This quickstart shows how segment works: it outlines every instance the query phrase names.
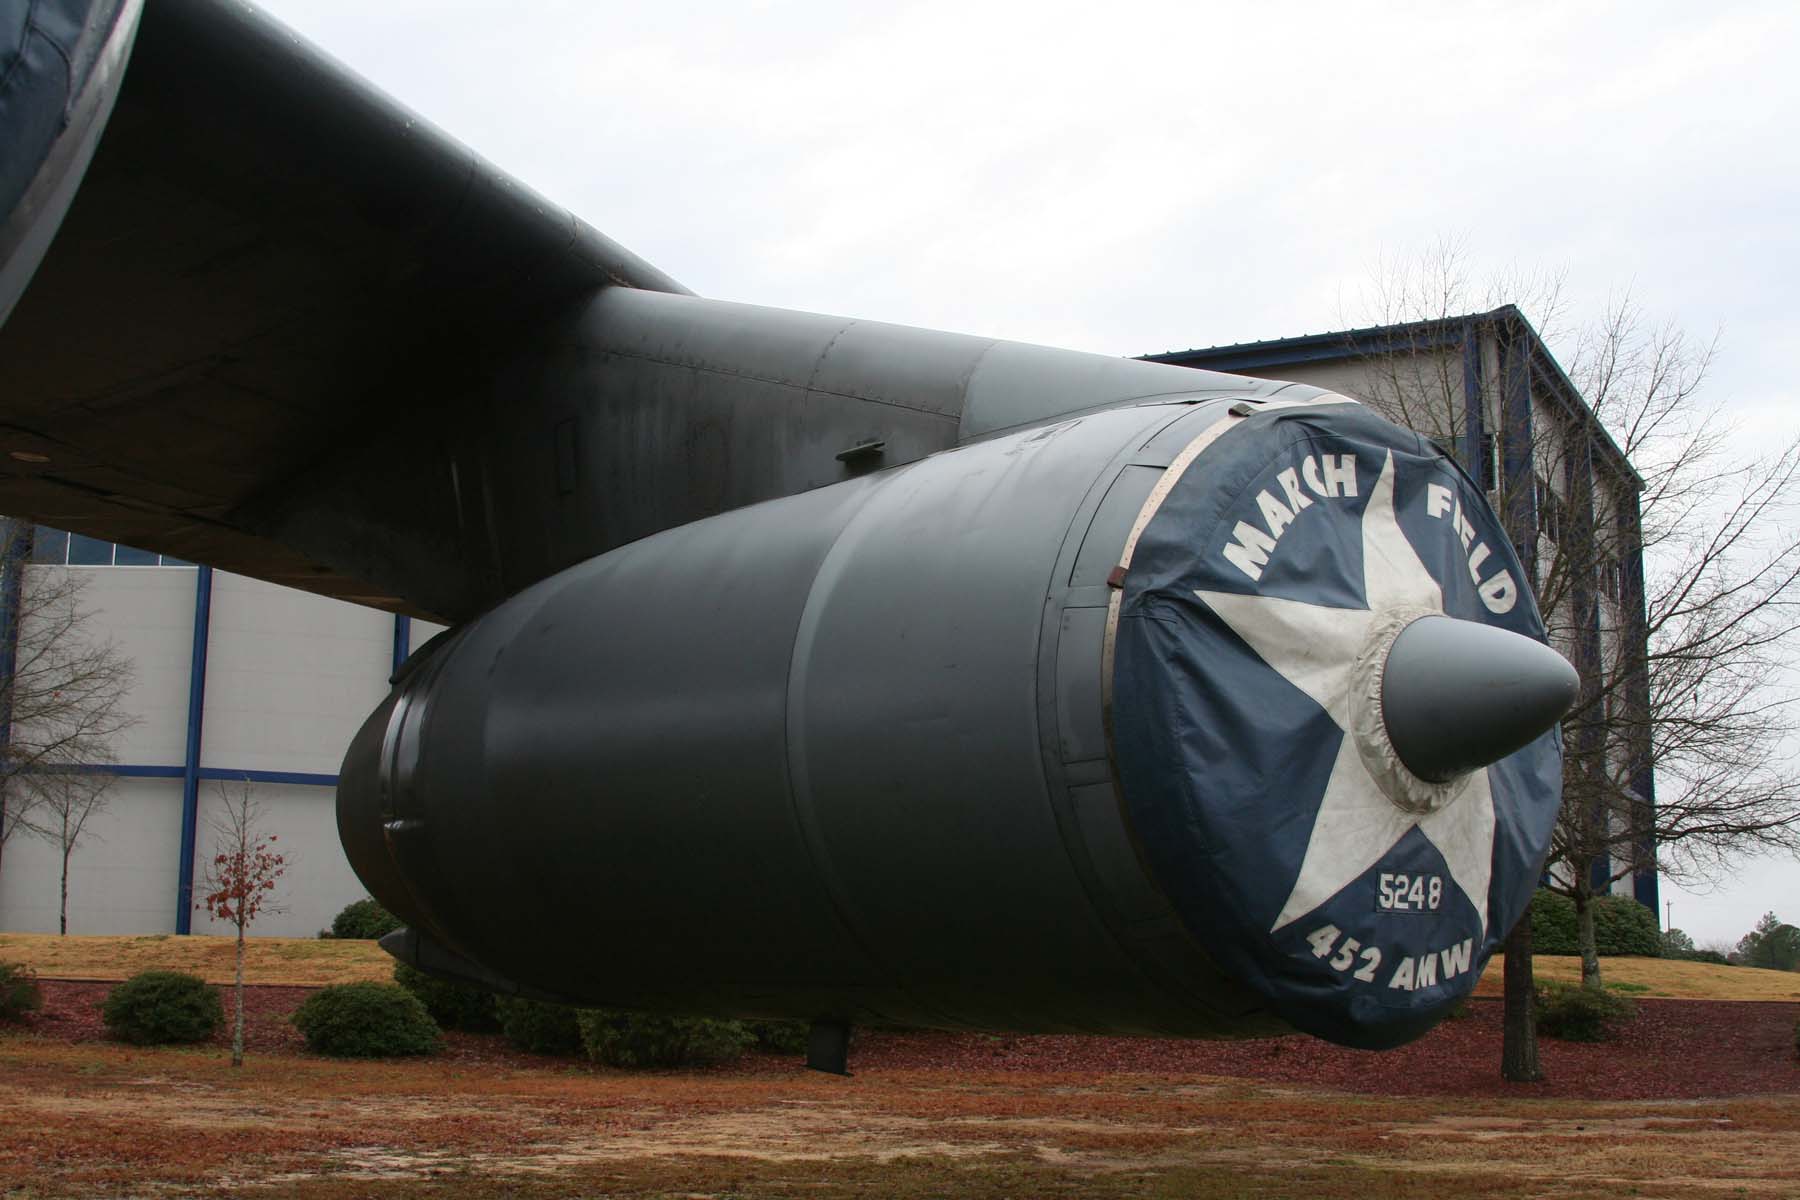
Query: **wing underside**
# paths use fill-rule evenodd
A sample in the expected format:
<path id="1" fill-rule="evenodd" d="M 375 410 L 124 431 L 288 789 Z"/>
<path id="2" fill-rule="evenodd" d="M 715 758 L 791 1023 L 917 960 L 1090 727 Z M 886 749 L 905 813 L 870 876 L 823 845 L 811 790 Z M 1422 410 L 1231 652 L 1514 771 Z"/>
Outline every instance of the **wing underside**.
<path id="1" fill-rule="evenodd" d="M 275 527 L 295 520 L 288 501 L 381 428 L 394 455 L 409 431 L 428 443 L 465 377 L 502 356 L 517 333 L 611 285 L 682 293 L 664 274 L 509 178 L 250 7 L 211 0 L 149 0 L 148 4 L 68 1 L 23 6 L 6 79 L 0 208 L 10 317 L 0 308 L 0 511 L 321 592 L 399 609 L 454 616 L 492 600 L 454 544 L 461 513 L 410 513 L 424 536 L 443 534 L 422 569 L 443 579 L 369 578 L 352 553 L 310 552 Z M 359 534 L 354 514 L 336 514 L 330 543 L 353 547 Z"/>

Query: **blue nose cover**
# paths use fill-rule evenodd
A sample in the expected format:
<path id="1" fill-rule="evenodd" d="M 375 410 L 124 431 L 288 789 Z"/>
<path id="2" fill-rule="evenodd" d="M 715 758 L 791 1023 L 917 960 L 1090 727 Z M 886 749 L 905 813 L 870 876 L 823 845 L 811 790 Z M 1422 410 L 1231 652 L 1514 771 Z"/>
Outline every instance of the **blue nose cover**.
<path id="1" fill-rule="evenodd" d="M 1409 621 L 1437 612 L 1545 640 L 1523 566 L 1477 486 L 1430 443 L 1347 402 L 1280 409 L 1241 418 L 1172 468 L 1141 517 L 1118 604 L 1110 726 L 1126 810 L 1145 859 L 1192 934 L 1220 964 L 1259 992 L 1295 1027 L 1345 1045 L 1379 1049 L 1417 1038 L 1474 987 L 1482 968 L 1526 907 L 1539 879 L 1560 799 L 1561 733 L 1554 726 L 1516 753 L 1443 784 L 1415 778 L 1393 754 L 1380 717 L 1380 683 L 1386 648 Z"/>

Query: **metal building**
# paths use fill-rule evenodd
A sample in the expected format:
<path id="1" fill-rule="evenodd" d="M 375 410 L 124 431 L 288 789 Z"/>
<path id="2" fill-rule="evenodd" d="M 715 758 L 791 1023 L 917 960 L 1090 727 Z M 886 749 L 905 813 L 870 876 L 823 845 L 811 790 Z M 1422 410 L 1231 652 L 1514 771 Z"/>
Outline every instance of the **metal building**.
<path id="1" fill-rule="evenodd" d="M 343 748 L 369 710 L 386 694 L 388 677 L 405 655 L 438 627 L 109 542 L 40 527 L 17 539 L 26 589 L 37 572 L 70 571 L 84 575 L 81 606 L 91 613 L 83 633 L 112 640 L 136 668 L 127 703 L 137 722 L 117 741 L 106 808 L 71 858 L 69 930 L 94 934 L 225 932 L 190 901 L 197 864 L 210 860 L 209 813 L 222 784 L 248 783 L 291 867 L 277 896 L 281 910 L 258 918 L 254 933 L 312 936 L 345 904 L 364 895 L 338 844 L 332 806 Z M 0 863 L 0 930 L 53 932 L 58 928 L 60 863 L 57 847 L 21 831 L 8 839 Z M 17 641 L 17 624 L 0 620 L 0 640 Z"/>

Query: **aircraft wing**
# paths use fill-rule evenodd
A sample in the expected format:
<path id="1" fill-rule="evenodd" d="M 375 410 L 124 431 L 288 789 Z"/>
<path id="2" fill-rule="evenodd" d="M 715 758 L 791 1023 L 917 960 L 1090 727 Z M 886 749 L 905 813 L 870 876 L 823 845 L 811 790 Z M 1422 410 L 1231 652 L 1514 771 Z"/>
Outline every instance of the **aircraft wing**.
<path id="1" fill-rule="evenodd" d="M 438 617 L 466 615 L 499 598 L 494 573 L 469 560 L 465 534 L 477 485 L 450 478 L 455 460 L 433 441 L 453 417 L 461 380 L 503 354 L 511 338 L 552 312 L 609 285 L 683 293 L 672 279 L 500 172 L 250 6 L 208 0 L 5 0 L 0 5 L 0 321 L 0 511 L 343 598 Z M 402 473 L 412 444 L 444 479 L 380 518 L 354 504 L 292 506 L 377 430 L 390 431 L 381 463 L 365 453 L 357 470 L 366 478 Z M 416 547 L 384 570 L 400 542 Z M 359 537 L 382 545 L 359 556 Z"/>

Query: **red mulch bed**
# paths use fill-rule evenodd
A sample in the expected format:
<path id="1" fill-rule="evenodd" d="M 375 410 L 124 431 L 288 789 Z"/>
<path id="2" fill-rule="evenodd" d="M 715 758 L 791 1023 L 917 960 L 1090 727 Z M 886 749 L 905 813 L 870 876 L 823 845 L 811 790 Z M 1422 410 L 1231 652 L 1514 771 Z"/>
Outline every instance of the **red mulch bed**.
<path id="1" fill-rule="evenodd" d="M 1099 1072 L 1224 1076 L 1305 1087 L 1389 1095 L 1534 1096 L 1607 1099 L 1679 1099 L 1800 1092 L 1800 1063 L 1794 1041 L 1800 1003 L 1639 999 L 1637 1016 L 1612 1042 L 1588 1044 L 1539 1039 L 1545 1081 L 1531 1085 L 1507 1084 L 1498 1077 L 1502 1006 L 1498 999 L 1477 998 L 1468 1004 L 1469 1016 L 1444 1022 L 1416 1043 L 1388 1052 L 1355 1051 L 1303 1036 L 1228 1042 L 1096 1037 L 867 1032 L 856 1037 L 850 1065 L 857 1074 L 918 1068 L 976 1072 L 1067 1073 Z M 43 980 L 45 1007 L 28 1024 L 38 1034 L 72 1042 L 106 1039 L 97 1008 L 112 984 Z M 246 1048 L 252 1053 L 304 1054 L 304 1043 L 287 1019 L 312 988 L 258 986 L 247 988 Z M 443 1054 L 452 1061 L 526 1067 L 559 1062 L 517 1050 L 500 1037 L 449 1032 Z M 739 1070 L 795 1069 L 799 1063 L 758 1057 L 744 1060 Z M 226 1046 L 229 1031 L 221 1031 L 214 1041 Z"/>
<path id="2" fill-rule="evenodd" d="M 1794 1041 L 1800 1003 L 1638 999 L 1638 1016 L 1609 1043 L 1573 1043 L 1539 1037 L 1540 1063 L 1546 1078 L 1537 1084 L 1508 1084 L 1499 1076 L 1502 1004 L 1498 998 L 1470 1000 L 1466 1017 L 1443 1022 L 1415 1043 L 1385 1052 L 1350 1050 L 1307 1036 L 1223 1042 L 1120 1038 L 925 1034 L 871 1034 L 853 1046 L 852 1069 L 871 1072 L 898 1066 L 1047 1072 L 1080 1071 L 1217 1075 L 1299 1086 L 1388 1095 L 1531 1096 L 1607 1099 L 1683 1099 L 1773 1093 L 1800 1093 L 1800 1063 Z"/>
<path id="3" fill-rule="evenodd" d="M 27 1027 L 38 1034 L 70 1042 L 104 1041 L 110 1037 L 99 1015 L 99 1006 L 114 984 L 106 982 L 68 981 L 39 978 L 44 1000 L 44 1008 L 27 1020 Z M 304 1040 L 288 1018 L 315 988 L 265 985 L 245 987 L 245 1052 L 257 1054 L 307 1054 Z M 454 1061 L 495 1065 L 535 1066 L 559 1061 L 518 1050 L 501 1037 L 452 1032 L 445 1033 L 443 1056 Z M 229 1047 L 233 1003 L 231 987 L 220 988 L 227 1021 L 210 1041 L 220 1047 Z"/>

